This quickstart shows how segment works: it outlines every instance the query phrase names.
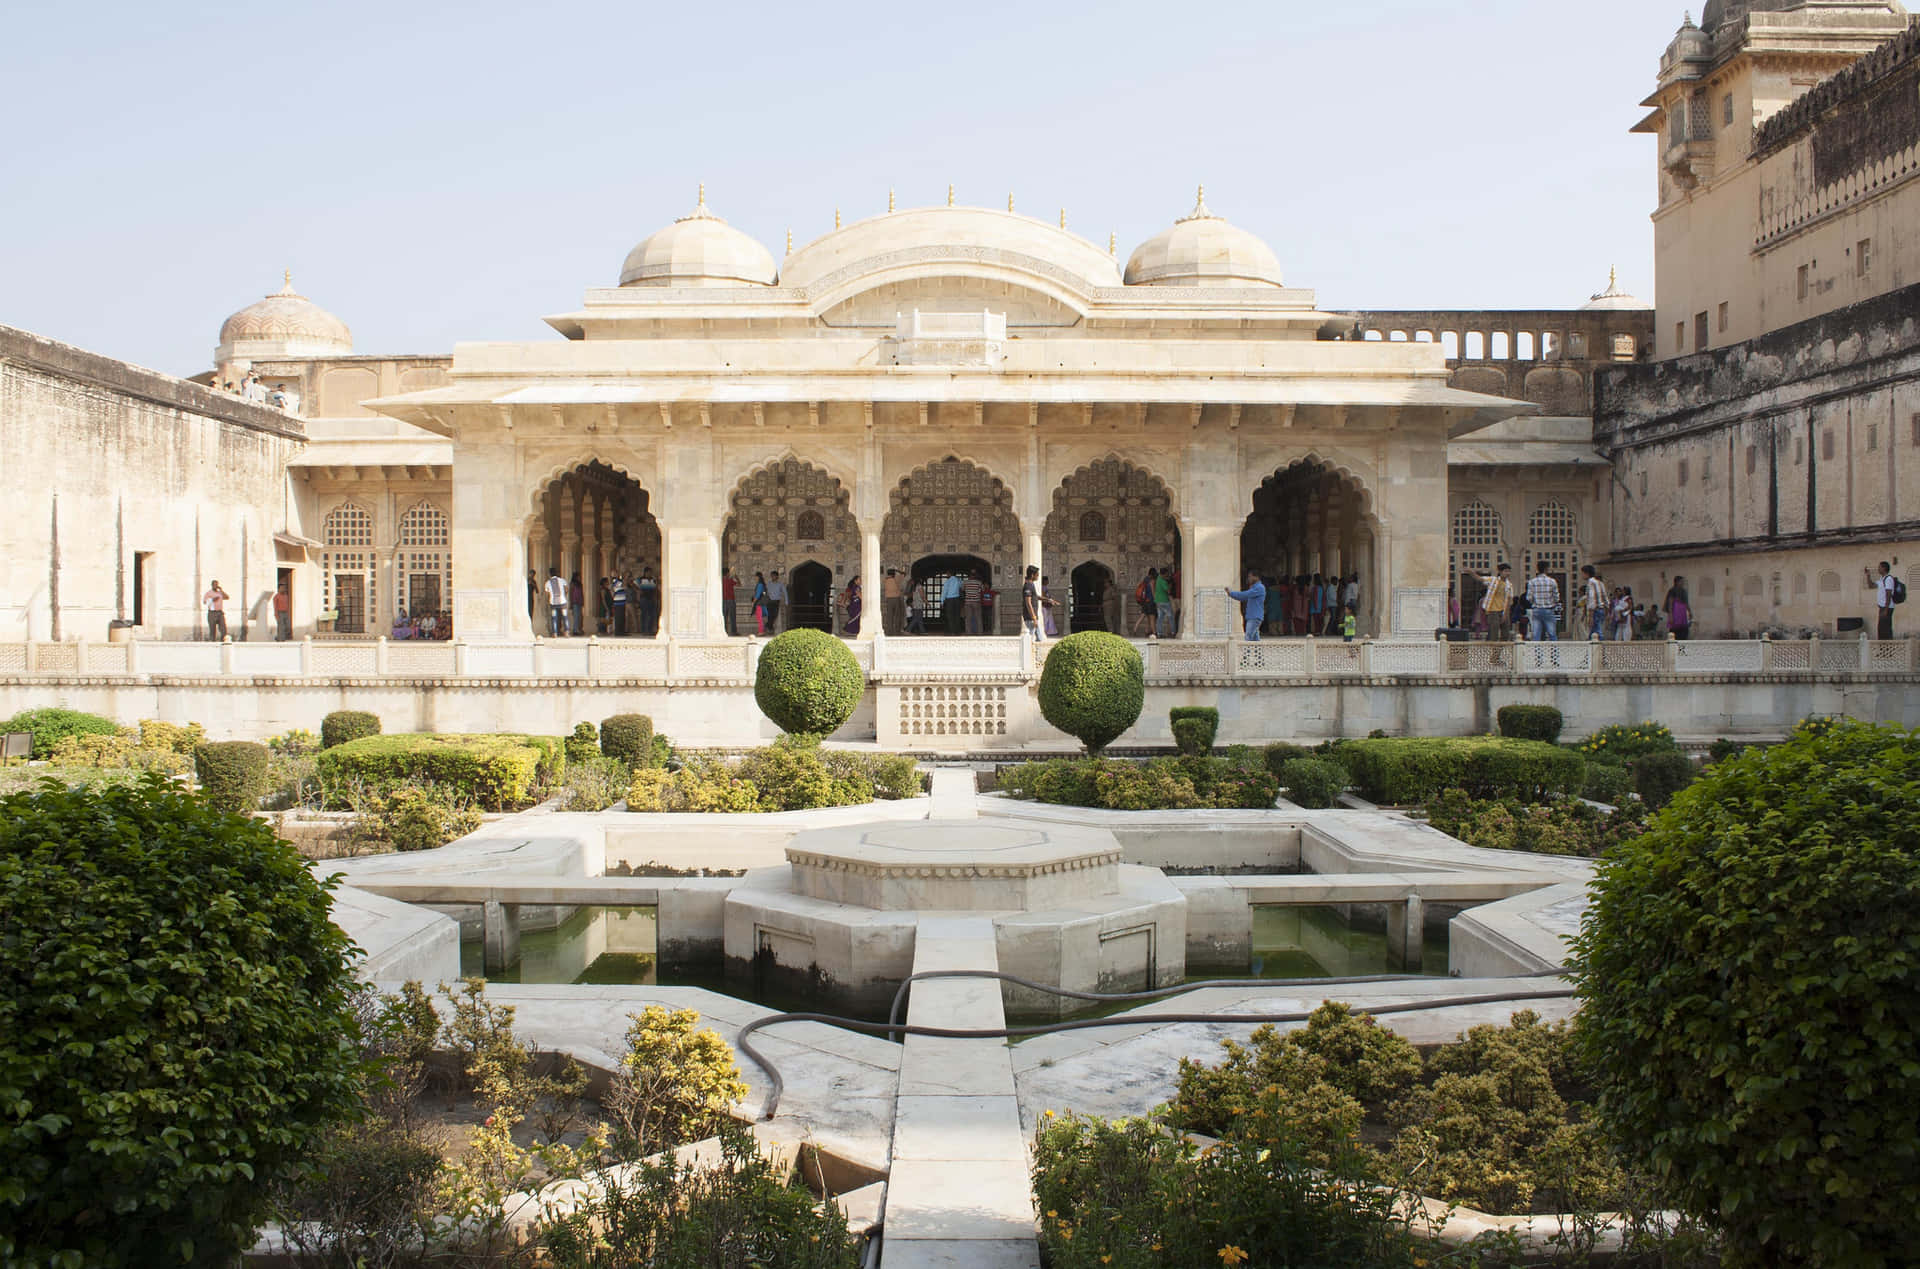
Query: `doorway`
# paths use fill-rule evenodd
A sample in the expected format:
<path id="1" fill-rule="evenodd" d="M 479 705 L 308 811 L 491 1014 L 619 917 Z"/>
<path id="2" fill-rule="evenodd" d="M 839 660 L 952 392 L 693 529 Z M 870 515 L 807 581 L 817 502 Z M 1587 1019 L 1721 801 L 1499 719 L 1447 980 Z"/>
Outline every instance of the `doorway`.
<path id="1" fill-rule="evenodd" d="M 786 628 L 810 628 L 834 634 L 833 577 L 831 570 L 823 564 L 811 560 L 792 568 L 789 577 L 789 595 L 790 613 L 785 622 Z"/>
<path id="2" fill-rule="evenodd" d="M 989 585 L 992 574 L 990 562 L 978 555 L 927 555 L 915 562 L 911 571 L 911 588 L 925 617 L 926 632 L 937 634 L 964 634 L 957 607 L 951 618 L 944 612 L 942 598 L 947 578 L 957 576 L 963 583 L 968 576 L 976 576 Z M 984 628 L 990 632 L 997 629 L 991 620 L 985 620 Z"/>
<path id="3" fill-rule="evenodd" d="M 1117 613 L 1108 613 L 1107 604 L 1114 591 L 1115 581 L 1111 568 L 1090 559 L 1077 567 L 1071 572 L 1068 615 L 1070 634 L 1085 631 L 1108 631 L 1115 628 Z"/>
<path id="4" fill-rule="evenodd" d="M 275 596 L 270 600 L 269 608 L 274 618 L 273 629 L 273 638 L 278 641 L 288 640 L 291 636 L 292 613 L 291 606 L 294 582 L 294 569 L 287 567 L 277 568 Z M 284 593 L 286 606 L 284 611 L 278 606 Z"/>

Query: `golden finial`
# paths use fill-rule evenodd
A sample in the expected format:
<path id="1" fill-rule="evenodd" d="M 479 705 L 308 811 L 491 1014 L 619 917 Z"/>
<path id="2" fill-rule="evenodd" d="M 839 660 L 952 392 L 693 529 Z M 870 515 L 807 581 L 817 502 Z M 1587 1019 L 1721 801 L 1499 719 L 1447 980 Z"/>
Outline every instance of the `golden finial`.
<path id="1" fill-rule="evenodd" d="M 1196 204 L 1204 204 L 1204 184 L 1197 185 Z"/>
<path id="2" fill-rule="evenodd" d="M 950 182 L 947 193 L 947 205 L 952 208 L 955 204 L 955 186 Z"/>
<path id="3" fill-rule="evenodd" d="M 1009 192 L 1007 200 L 1007 209 L 1010 213 L 1014 211 L 1014 196 L 1012 192 Z"/>
<path id="4" fill-rule="evenodd" d="M 793 249 L 793 230 L 789 226 L 786 231 L 786 254 L 791 256 Z"/>
<path id="5" fill-rule="evenodd" d="M 896 210 L 895 193 L 894 188 L 890 187 L 888 198 L 888 212 L 892 213 Z"/>
<path id="6" fill-rule="evenodd" d="M 291 271 L 289 267 L 283 271 L 283 290 L 282 294 L 293 294 L 293 289 L 291 283 Z"/>
<path id="7" fill-rule="evenodd" d="M 837 206 L 834 211 L 834 226 L 836 230 L 842 228 L 842 219 L 840 210 Z"/>
<path id="8" fill-rule="evenodd" d="M 1109 246 L 1109 250 L 1110 256 L 1117 255 L 1117 231 L 1110 231 Z"/>
<path id="9" fill-rule="evenodd" d="M 1065 229 L 1067 224 L 1065 208 L 1061 208 L 1059 215 L 1059 227 Z"/>
<path id="10" fill-rule="evenodd" d="M 697 205 L 704 206 L 704 182 L 700 182 L 697 187 Z"/>
<path id="11" fill-rule="evenodd" d="M 1610 291 L 1617 287 L 1617 266 L 1610 266 L 1609 287 Z"/>

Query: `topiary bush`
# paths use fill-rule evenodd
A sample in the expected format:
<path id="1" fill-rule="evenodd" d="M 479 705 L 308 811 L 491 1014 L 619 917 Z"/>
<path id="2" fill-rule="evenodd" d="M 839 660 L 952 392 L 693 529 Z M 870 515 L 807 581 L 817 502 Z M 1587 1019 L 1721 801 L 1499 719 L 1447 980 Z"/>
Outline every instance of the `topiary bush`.
<path id="1" fill-rule="evenodd" d="M 1573 971 L 1583 1003 L 1579 1033 L 1604 1119 L 1664 1186 L 1668 1201 L 1721 1227 L 1734 1263 L 1882 1266 L 1903 1263 L 1920 1184 L 1920 967 L 1920 732 L 1850 723 L 1718 763 L 1678 795 L 1644 835 L 1602 859 L 1575 947 Z"/>
<path id="2" fill-rule="evenodd" d="M 98 715 L 60 708 L 43 708 L 22 711 L 0 726 L 0 732 L 10 733 L 27 732 L 33 736 L 31 756 L 35 759 L 49 759 L 59 742 L 67 737 L 88 735 L 115 736 L 121 731 L 117 723 Z"/>
<path id="3" fill-rule="evenodd" d="M 1564 725 L 1563 715 L 1557 708 L 1541 705 L 1515 704 L 1501 707 L 1496 716 L 1500 735 L 1509 738 L 1556 743 Z"/>
<path id="4" fill-rule="evenodd" d="M 342 710 L 331 712 L 323 718 L 321 729 L 321 748 L 328 749 L 360 739 L 381 734 L 382 730 L 381 722 L 378 716 L 370 712 Z"/>
<path id="5" fill-rule="evenodd" d="M 1211 707 L 1174 707 L 1169 712 L 1170 727 L 1180 754 L 1205 755 L 1211 752 L 1219 725 L 1219 710 Z"/>
<path id="6" fill-rule="evenodd" d="M 359 1092 L 350 941 L 329 919 L 331 886 L 261 822 L 227 815 L 155 777 L 131 787 L 82 792 L 48 785 L 0 800 L 0 886 L 7 912 L 0 950 L 0 1201 L 0 1261 L 24 1265 L 137 1266 L 226 1263 L 252 1242 L 271 1186 L 297 1169 L 308 1143 L 356 1108 Z"/>
<path id="7" fill-rule="evenodd" d="M 542 770 L 565 769 L 558 741 L 549 738 L 503 735 L 402 734 L 367 737 L 323 750 L 315 762 L 321 784 L 338 787 L 356 784 L 382 792 L 402 784 L 433 784 L 487 811 L 514 810 L 528 802 L 542 782 Z"/>
<path id="8" fill-rule="evenodd" d="M 229 742 L 203 742 L 194 749 L 195 770 L 202 798 L 219 811 L 249 813 L 256 809 L 268 786 L 267 776 L 269 752 L 264 745 L 251 742 L 233 741 Z"/>
<path id="9" fill-rule="evenodd" d="M 1144 664 L 1137 650 L 1122 637 L 1100 631 L 1085 631 L 1062 638 L 1048 652 L 1039 685 L 1038 698 L 1042 714 L 1051 725 L 1081 741 L 1088 753 L 1096 756 L 1137 721 L 1144 706 Z"/>
<path id="10" fill-rule="evenodd" d="M 837 730 L 853 713 L 866 689 L 866 678 L 851 650 L 840 639 L 819 630 L 796 628 L 776 636 L 761 651 L 755 681 L 755 700 L 762 712 L 782 730 L 794 734 L 826 736 Z"/>
<path id="11" fill-rule="evenodd" d="M 620 714 L 602 720 L 599 739 L 601 751 L 606 757 L 617 759 L 636 769 L 656 765 L 652 762 L 654 733 L 653 723 L 649 716 L 638 714 Z"/>
<path id="12" fill-rule="evenodd" d="M 1289 760 L 1282 764 L 1278 779 L 1289 800 L 1304 808 L 1321 809 L 1335 806 L 1350 781 L 1347 770 L 1337 762 L 1322 758 L 1310 757 Z"/>
<path id="13" fill-rule="evenodd" d="M 570 735 L 563 740 L 563 750 L 570 766 L 601 757 L 602 752 L 597 730 L 592 722 L 582 722 L 577 724 Z"/>
<path id="14" fill-rule="evenodd" d="M 1634 789 L 1651 810 L 1657 811 L 1667 805 L 1675 794 L 1689 785 L 1695 779 L 1695 768 L 1691 758 L 1677 751 L 1649 753 L 1634 760 L 1630 765 Z"/>

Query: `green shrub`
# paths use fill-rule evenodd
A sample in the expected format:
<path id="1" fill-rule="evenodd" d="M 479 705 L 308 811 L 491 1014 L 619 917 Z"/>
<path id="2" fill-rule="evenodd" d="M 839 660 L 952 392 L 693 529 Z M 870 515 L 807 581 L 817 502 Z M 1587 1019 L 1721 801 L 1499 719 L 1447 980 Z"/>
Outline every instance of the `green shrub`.
<path id="1" fill-rule="evenodd" d="M 1427 804 L 1428 821 L 1434 827 L 1475 847 L 1567 856 L 1596 857 L 1618 843 L 1639 835 L 1645 828 L 1646 807 L 1630 800 L 1608 814 L 1585 802 L 1569 799 L 1547 804 L 1473 798 L 1462 790 L 1450 790 Z M 1621 768 L 1604 768 L 1622 773 Z"/>
<path id="2" fill-rule="evenodd" d="M 1102 805 L 1097 777 L 1101 764 L 1085 760 L 1062 759 L 1034 765 L 1039 767 L 1031 783 L 1032 797 L 1046 803 L 1093 807 Z"/>
<path id="3" fill-rule="evenodd" d="M 1747 743 L 1722 737 L 1713 742 L 1709 750 L 1709 761 L 1713 763 L 1721 762 L 1737 756 L 1748 748 Z"/>
<path id="4" fill-rule="evenodd" d="M 1138 651 L 1124 639 L 1106 632 L 1086 631 L 1061 638 L 1048 652 L 1037 693 L 1042 714 L 1051 725 L 1081 741 L 1090 755 L 1097 755 L 1136 722 L 1144 705 L 1144 665 Z"/>
<path id="5" fill-rule="evenodd" d="M 631 770 L 624 762 L 595 753 L 570 763 L 565 782 L 566 810 L 576 812 L 592 812 L 605 810 L 626 797 L 631 784 Z"/>
<path id="6" fill-rule="evenodd" d="M 359 841 L 366 849 L 408 852 L 436 849 L 476 830 L 482 824 L 482 813 L 454 792 L 436 785 L 396 787 L 384 795 L 363 816 Z"/>
<path id="7" fill-rule="evenodd" d="M 760 809 L 767 811 L 805 810 L 825 807 L 866 804 L 874 800 L 873 785 L 863 771 L 841 769 L 844 774 L 837 774 L 823 758 L 815 735 L 801 732 L 782 737 L 773 744 L 747 753 L 733 769 L 732 778 L 748 781 L 759 791 Z"/>
<path id="8" fill-rule="evenodd" d="M 1321 757 L 1313 748 L 1286 742 L 1275 742 L 1263 747 L 1263 761 L 1269 772 L 1278 777 L 1284 764 L 1296 759 Z"/>
<path id="9" fill-rule="evenodd" d="M 1669 729 L 1662 725 L 1648 721 L 1633 725 L 1620 724 L 1603 727 L 1575 746 L 1578 751 L 1591 759 L 1624 763 L 1647 753 L 1677 751 L 1678 747 Z"/>
<path id="10" fill-rule="evenodd" d="M 1673 800 L 1645 835 L 1602 860 L 1575 948 L 1574 973 L 1583 1002 L 1580 1037 L 1610 1127 L 1668 1189 L 1671 1202 L 1721 1226 L 1735 1263 L 1877 1266 L 1896 1263 L 1920 1199 L 1920 986 L 1920 732 L 1851 723 L 1819 735 L 1797 732 L 1788 742 L 1716 764 Z"/>
<path id="11" fill-rule="evenodd" d="M 0 940 L 0 1160 L 0 1259 L 23 1265 L 137 1266 L 224 1263 L 249 1245 L 264 1216 L 267 1187 L 297 1167 L 310 1141 L 357 1106 L 350 941 L 329 919 L 331 887 L 262 822 L 232 817 L 151 777 L 139 786 L 87 792 L 44 785 L 0 801 L 0 894 L 6 895 L 5 935 Z"/>
<path id="12" fill-rule="evenodd" d="M 1219 710 L 1211 707 L 1174 707 L 1169 712 L 1170 725 L 1177 747 L 1182 754 L 1203 755 L 1210 753 L 1217 735 L 1219 724 Z"/>
<path id="13" fill-rule="evenodd" d="M 322 719 L 321 734 L 321 749 L 328 749 L 357 740 L 381 734 L 382 728 L 380 718 L 371 712 L 342 710 L 329 713 Z"/>
<path id="14" fill-rule="evenodd" d="M 1517 796 L 1533 800 L 1559 794 L 1576 794 L 1584 785 L 1584 761 L 1577 752 L 1538 742 L 1491 737 L 1345 740 L 1334 745 L 1333 756 L 1347 769 L 1362 798 L 1391 805 L 1425 802 L 1454 787 L 1479 797 Z"/>
<path id="15" fill-rule="evenodd" d="M 168 752 L 191 758 L 205 738 L 203 726 L 199 723 L 177 724 L 154 720 L 142 720 L 138 726 L 140 748 Z"/>
<path id="16" fill-rule="evenodd" d="M 1617 806 L 1633 788 L 1633 775 L 1624 765 L 1598 761 L 1588 760 L 1585 772 L 1582 796 L 1594 801 Z"/>
<path id="17" fill-rule="evenodd" d="M 1283 763 L 1278 779 L 1289 800 L 1302 807 L 1311 809 L 1326 808 L 1336 805 L 1349 780 L 1348 771 L 1337 762 L 1319 758 L 1298 758 Z"/>
<path id="18" fill-rule="evenodd" d="M 273 753 L 289 757 L 304 757 L 315 753 L 322 747 L 320 739 L 314 732 L 299 728 L 294 728 L 265 742 Z"/>
<path id="19" fill-rule="evenodd" d="M 257 808 L 268 787 L 267 777 L 269 752 L 266 746 L 251 742 L 234 741 L 230 742 L 203 742 L 194 751 L 196 775 L 203 798 L 217 810 L 249 814 Z"/>
<path id="20" fill-rule="evenodd" d="M 577 723 L 570 736 L 563 740 L 563 749 L 570 766 L 603 756 L 597 730 L 592 722 Z"/>
<path id="21" fill-rule="evenodd" d="M 652 767 L 635 770 L 627 798 L 629 811 L 645 813 L 674 812 L 729 813 L 757 812 L 762 810 L 760 792 L 752 782 L 735 777 L 725 764 L 713 761 L 697 761 L 673 771 Z"/>
<path id="22" fill-rule="evenodd" d="M 1556 744 L 1564 724 L 1563 715 L 1557 708 L 1541 705 L 1514 704 L 1501 707 L 1496 714 L 1500 736 Z"/>
<path id="23" fill-rule="evenodd" d="M 755 681 L 755 700 L 762 712 L 786 733 L 830 736 L 852 715 L 865 691 L 866 678 L 853 654 L 842 640 L 819 630 L 796 628 L 779 634 L 761 650 Z"/>
<path id="24" fill-rule="evenodd" d="M 603 720 L 600 726 L 600 748 L 605 756 L 620 760 L 635 769 L 652 765 L 654 730 L 651 717 L 639 714 L 619 714 Z"/>
<path id="25" fill-rule="evenodd" d="M 120 732 L 119 724 L 98 715 L 60 708 L 43 708 L 22 711 L 0 726 L 0 732 L 10 733 L 27 732 L 33 736 L 31 755 L 34 759 L 49 759 L 59 741 L 68 737 L 89 735 L 112 736 Z"/>
<path id="26" fill-rule="evenodd" d="M 862 782 L 871 787 L 873 797 L 884 800 L 898 800 L 917 797 L 924 791 L 925 780 L 912 757 L 905 755 L 872 754 L 842 750 L 823 750 L 819 751 L 821 759 L 835 778 L 855 782 Z"/>
<path id="27" fill-rule="evenodd" d="M 445 787 L 449 792 L 490 812 L 516 809 L 528 802 L 538 785 L 543 759 L 565 761 L 555 740 L 508 735 L 460 735 L 400 734 L 362 738 L 323 750 L 317 761 L 317 772 L 323 784 L 338 785 L 356 781 L 381 790 L 400 784 L 429 783 Z M 536 747 L 544 740 L 548 748 Z"/>
<path id="28" fill-rule="evenodd" d="M 1657 811 L 1667 805 L 1675 794 L 1689 785 L 1695 779 L 1695 768 L 1691 759 L 1681 752 L 1653 752 L 1635 759 L 1630 766 L 1634 788 L 1650 810 Z"/>
<path id="29" fill-rule="evenodd" d="M 194 768 L 191 748 L 184 755 L 168 744 L 163 747 L 147 747 L 143 742 L 143 731 L 122 727 L 116 734 L 83 733 L 69 734 L 57 741 L 50 756 L 51 763 L 61 767 L 150 772 L 172 775 L 185 774 Z"/>

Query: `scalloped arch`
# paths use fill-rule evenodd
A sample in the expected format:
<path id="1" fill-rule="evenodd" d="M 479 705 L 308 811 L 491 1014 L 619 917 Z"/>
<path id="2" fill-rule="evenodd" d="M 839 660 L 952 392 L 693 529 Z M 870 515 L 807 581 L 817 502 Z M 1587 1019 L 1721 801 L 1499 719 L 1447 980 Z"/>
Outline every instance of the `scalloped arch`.
<path id="1" fill-rule="evenodd" d="M 997 473 L 987 464 L 972 458 L 951 454 L 919 464 L 895 481 L 889 489 L 888 514 L 898 510 L 906 485 L 917 477 L 927 474 L 931 468 L 942 463 L 955 462 L 983 473 L 987 476 L 1005 499 L 1007 513 L 1015 514 L 1014 495 L 1016 484 Z"/>
<path id="2" fill-rule="evenodd" d="M 849 502 L 850 513 L 852 496 L 856 486 L 854 477 L 829 459 L 802 456 L 792 446 L 777 455 L 750 461 L 747 467 L 729 485 L 722 515 L 723 520 L 733 515 L 733 501 L 751 479 L 761 474 L 788 463 L 818 471 L 833 478 Z"/>
<path id="3" fill-rule="evenodd" d="M 1317 465 L 1339 476 L 1359 493 L 1361 515 L 1376 519 L 1378 515 L 1373 489 L 1345 458 L 1328 456 L 1336 452 L 1314 449 L 1291 459 L 1282 465 L 1256 475 L 1250 474 L 1242 489 L 1238 505 L 1247 508 L 1246 515 L 1252 515 L 1253 501 L 1259 490 L 1277 476 L 1303 465 Z"/>
<path id="4" fill-rule="evenodd" d="M 547 491 L 563 476 L 589 464 L 598 462 L 637 484 L 647 498 L 647 512 L 657 521 L 662 520 L 661 503 L 656 488 L 650 485 L 635 469 L 639 463 L 631 458 L 616 459 L 594 448 L 586 452 L 553 464 L 542 474 L 536 475 L 525 487 L 525 512 L 522 522 L 522 533 L 529 531 L 543 514 L 543 501 Z"/>
<path id="5" fill-rule="evenodd" d="M 1081 464 L 1062 476 L 1052 489 L 1049 514 L 1058 510 L 1068 482 L 1091 474 L 1093 468 L 1101 463 L 1114 462 L 1125 468 L 1140 472 L 1155 480 L 1168 497 L 1168 514 L 1178 521 L 1180 517 L 1174 483 L 1148 463 L 1110 449 L 1103 455 Z"/>

